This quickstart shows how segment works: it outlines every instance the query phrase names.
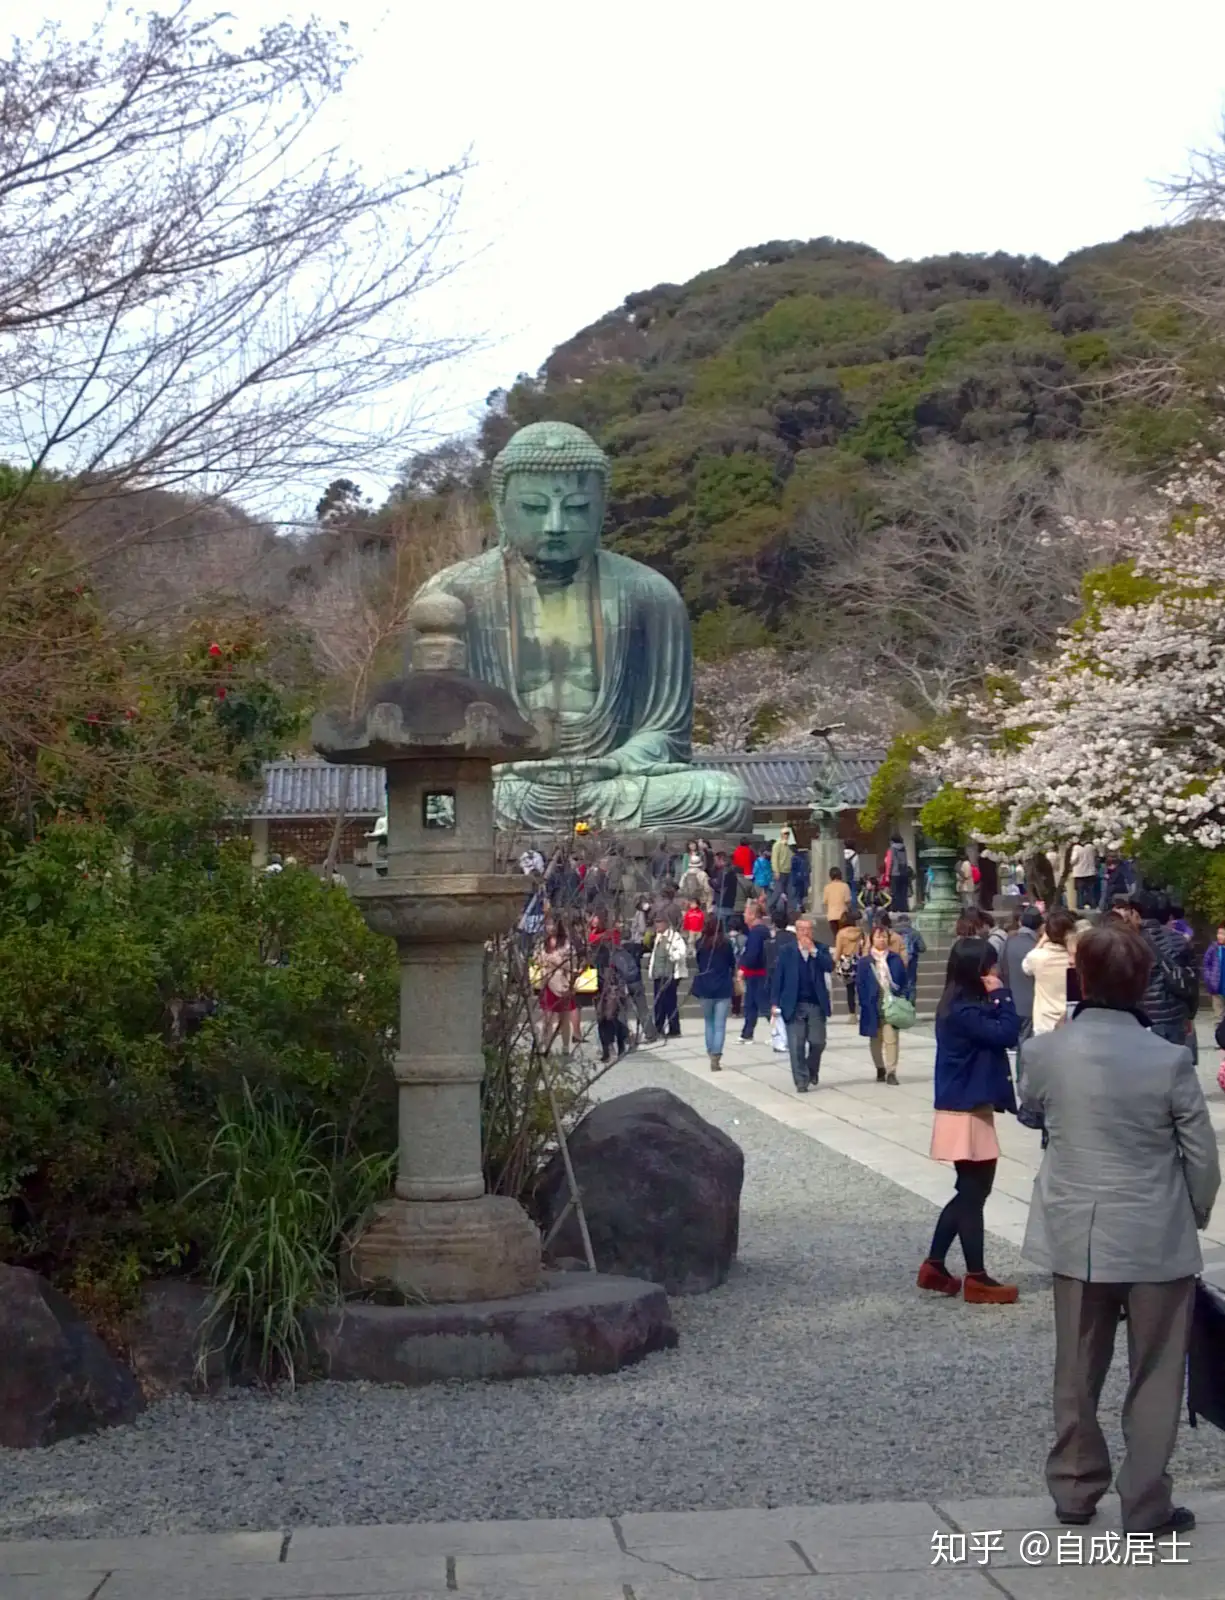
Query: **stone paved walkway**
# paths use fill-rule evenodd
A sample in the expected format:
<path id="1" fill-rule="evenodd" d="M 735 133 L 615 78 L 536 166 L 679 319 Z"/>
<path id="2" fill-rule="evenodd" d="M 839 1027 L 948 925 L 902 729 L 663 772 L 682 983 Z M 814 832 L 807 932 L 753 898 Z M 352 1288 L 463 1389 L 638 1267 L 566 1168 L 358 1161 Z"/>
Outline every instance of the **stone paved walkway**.
<path id="1" fill-rule="evenodd" d="M 949 1170 L 929 1160 L 935 1037 L 930 1023 L 918 1025 L 902 1037 L 898 1088 L 876 1083 L 866 1042 L 843 1016 L 831 1019 L 819 1088 L 805 1096 L 794 1093 L 787 1057 L 771 1050 L 768 1026 L 759 1022 L 753 1044 L 740 1044 L 736 1020 L 730 1022 L 721 1073 L 711 1075 L 703 1043 L 700 1016 L 685 1016 L 681 1038 L 650 1049 L 713 1086 L 930 1201 L 942 1206 L 951 1193 Z M 997 1119 L 1002 1156 L 986 1213 L 988 1230 L 1018 1247 L 1022 1243 L 1033 1180 L 1041 1159 L 1040 1137 L 1009 1116 Z M 1218 1059 L 1210 1021 L 1200 1021 L 1200 1075 L 1219 1139 L 1225 1135 L 1225 1100 L 1215 1079 Z M 1206 1276 L 1225 1285 L 1225 1200 L 1221 1202 L 1203 1241 Z"/>
<path id="2" fill-rule="evenodd" d="M 1180 1541 L 1124 1541 L 1110 1500 L 1090 1530 L 1063 1531 L 1051 1522 L 1049 1501 L 1025 1499 L 854 1503 L 769 1510 L 641 1514 L 612 1519 L 361 1526 L 106 1540 L 0 1543 L 0 1594 L 7 1600 L 387 1600 L 792 1600 L 1071 1600 L 1216 1600 L 1225 1594 L 1225 1494 L 1197 1496 L 1200 1527 Z"/>

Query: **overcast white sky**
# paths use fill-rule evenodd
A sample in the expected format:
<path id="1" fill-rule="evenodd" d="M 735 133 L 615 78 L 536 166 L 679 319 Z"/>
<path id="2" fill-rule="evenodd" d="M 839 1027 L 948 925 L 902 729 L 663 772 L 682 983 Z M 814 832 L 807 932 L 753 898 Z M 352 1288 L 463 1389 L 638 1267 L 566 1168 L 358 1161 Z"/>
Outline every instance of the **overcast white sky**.
<path id="1" fill-rule="evenodd" d="M 1189 148 L 1212 141 L 1225 107 L 1225 0 L 924 0 L 619 0 L 613 5 L 571 0 L 317 0 L 316 15 L 347 23 L 363 58 L 337 122 L 353 152 L 369 165 L 441 163 L 470 148 L 477 163 L 461 213 L 468 267 L 436 294 L 430 315 L 440 326 L 487 336 L 487 346 L 437 377 L 440 421 L 457 428 L 480 411 L 487 391 L 539 366 L 553 346 L 636 290 L 689 276 L 763 240 L 831 235 L 868 242 L 896 259 L 957 250 L 1033 252 L 1050 258 L 1161 220 L 1153 181 L 1180 170 Z M 232 0 L 243 22 L 281 19 L 287 8 L 270 0 Z M 88 0 L 53 0 L 43 9 L 76 23 L 98 15 Z"/>

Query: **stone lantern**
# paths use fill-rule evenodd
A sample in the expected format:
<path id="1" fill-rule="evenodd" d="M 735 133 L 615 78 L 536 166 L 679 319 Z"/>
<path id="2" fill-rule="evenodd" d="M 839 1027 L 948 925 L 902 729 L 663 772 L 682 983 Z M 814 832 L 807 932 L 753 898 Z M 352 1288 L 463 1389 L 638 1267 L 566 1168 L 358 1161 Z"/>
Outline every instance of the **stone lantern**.
<path id="1" fill-rule="evenodd" d="M 547 755 L 549 732 L 524 720 L 508 693 L 467 676 L 463 603 L 438 593 L 418 598 L 409 619 L 415 635 L 407 674 L 375 690 L 363 718 L 354 723 L 321 714 L 312 727 L 314 748 L 330 762 L 381 765 L 386 769 L 388 798 L 386 873 L 358 884 L 354 896 L 370 929 L 396 939 L 400 965 L 399 1047 L 394 1067 L 398 1088 L 398 1171 L 393 1198 L 381 1205 L 354 1248 L 353 1271 L 360 1285 L 392 1284 L 410 1297 L 433 1302 L 483 1301 L 517 1295 L 538 1284 L 541 1254 L 538 1230 L 515 1199 L 484 1192 L 480 1114 L 484 951 L 487 940 L 511 927 L 525 894 L 524 878 L 494 872 L 493 765 Z"/>

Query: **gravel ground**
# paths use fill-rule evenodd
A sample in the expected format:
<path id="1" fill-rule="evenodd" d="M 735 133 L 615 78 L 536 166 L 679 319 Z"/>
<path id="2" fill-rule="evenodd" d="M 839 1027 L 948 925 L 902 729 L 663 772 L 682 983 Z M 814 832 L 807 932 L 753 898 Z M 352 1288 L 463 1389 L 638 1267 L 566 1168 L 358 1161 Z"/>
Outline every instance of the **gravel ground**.
<path id="1" fill-rule="evenodd" d="M 177 1399 L 156 1405 L 134 1426 L 41 1451 L 5 1452 L 0 1468 L 0 1537 L 60 1537 L 432 1520 L 612 1515 L 634 1511 L 786 1505 L 827 1501 L 1040 1493 L 1048 1435 L 1052 1343 L 1049 1289 L 1008 1246 L 993 1244 L 988 1265 L 1023 1285 L 1016 1308 L 973 1308 L 914 1292 L 912 1275 L 930 1236 L 934 1207 L 657 1059 L 638 1058 L 609 1075 L 608 1093 L 658 1082 L 675 1090 L 741 1142 L 747 1159 L 739 1264 L 726 1287 L 707 1296 L 673 1302 L 682 1346 L 613 1377 L 449 1385 L 413 1390 L 322 1384 L 277 1397 L 243 1394 L 215 1400 Z M 1182 1488 L 1225 1486 L 1225 1450 L 1220 1433 L 1183 1429 L 1174 1468 Z M 1122 1388 L 1117 1369 L 1107 1388 L 1103 1414 L 1117 1416 Z"/>

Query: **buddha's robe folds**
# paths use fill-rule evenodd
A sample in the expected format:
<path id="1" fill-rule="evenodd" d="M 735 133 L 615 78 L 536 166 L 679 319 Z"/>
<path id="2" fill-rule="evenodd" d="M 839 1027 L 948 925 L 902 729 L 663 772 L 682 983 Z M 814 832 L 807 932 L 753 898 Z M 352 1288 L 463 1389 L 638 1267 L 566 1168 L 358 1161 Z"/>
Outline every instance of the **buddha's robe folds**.
<path id="1" fill-rule="evenodd" d="M 538 768 L 496 769 L 495 806 L 500 827 L 568 832 L 578 820 L 625 829 L 739 832 L 751 827 L 751 806 L 741 786 L 729 774 L 692 768 L 690 762 L 693 701 L 691 643 L 687 613 L 675 588 L 651 568 L 615 553 L 598 550 L 582 580 L 590 593 L 591 637 L 572 650 L 557 649 L 558 671 L 565 677 L 568 655 L 594 665 L 595 683 L 587 710 L 567 706 L 574 698 L 559 684 L 556 758 Z M 425 586 L 425 592 L 446 592 L 465 603 L 468 669 L 472 676 L 508 691 L 529 720 L 539 711 L 539 696 L 525 693 L 524 626 L 533 626 L 532 574 L 497 548 L 444 570 Z"/>

